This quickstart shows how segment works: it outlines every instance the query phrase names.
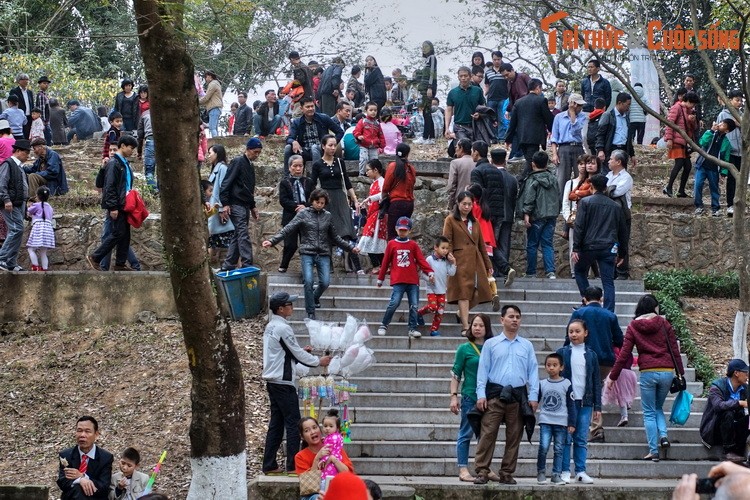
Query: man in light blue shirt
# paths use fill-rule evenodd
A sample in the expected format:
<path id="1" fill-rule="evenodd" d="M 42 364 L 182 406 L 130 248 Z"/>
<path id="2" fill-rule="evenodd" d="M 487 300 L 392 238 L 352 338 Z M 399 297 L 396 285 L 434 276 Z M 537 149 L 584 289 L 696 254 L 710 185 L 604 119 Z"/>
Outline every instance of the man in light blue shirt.
<path id="1" fill-rule="evenodd" d="M 521 311 L 516 305 L 505 305 L 501 313 L 502 333 L 486 341 L 480 356 L 477 377 L 477 408 L 484 413 L 481 423 L 481 434 L 476 451 L 475 459 L 476 475 L 475 484 L 486 484 L 490 477 L 490 466 L 500 424 L 504 421 L 506 425 L 506 444 L 498 481 L 505 484 L 517 484 L 512 475 L 515 471 L 524 425 L 522 404 L 528 404 L 532 413 L 537 410 L 539 381 L 538 374 L 538 365 L 533 346 L 527 339 L 518 336 L 521 320 Z"/>
<path id="2" fill-rule="evenodd" d="M 578 159 L 584 152 L 582 131 L 586 123 L 587 115 L 581 111 L 586 102 L 580 94 L 574 93 L 568 97 L 568 109 L 556 115 L 553 124 L 551 138 L 552 161 L 557 167 L 557 177 L 561 204 L 566 182 L 571 179 L 572 175 L 577 173 L 576 169 Z"/>
<path id="3" fill-rule="evenodd" d="M 0 119 L 7 120 L 10 125 L 11 132 L 16 140 L 24 139 L 24 127 L 27 123 L 27 119 L 23 111 L 18 106 L 18 98 L 14 95 L 10 95 L 7 100 L 8 108 L 0 115 Z"/>

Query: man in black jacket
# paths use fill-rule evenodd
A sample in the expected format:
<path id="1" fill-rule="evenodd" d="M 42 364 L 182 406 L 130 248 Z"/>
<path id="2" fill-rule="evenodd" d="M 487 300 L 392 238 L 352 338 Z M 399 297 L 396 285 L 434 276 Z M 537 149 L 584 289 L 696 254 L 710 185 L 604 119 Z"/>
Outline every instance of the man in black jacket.
<path id="1" fill-rule="evenodd" d="M 98 422 L 93 416 L 81 416 L 77 421 L 75 430 L 76 446 L 70 447 L 59 452 L 59 467 L 57 483 L 62 492 L 62 500 L 109 499 L 113 459 L 113 455 L 101 447 L 95 444 L 99 434 Z"/>
<path id="2" fill-rule="evenodd" d="M 17 258 L 23 236 L 25 209 L 25 204 L 28 198 L 28 189 L 27 178 L 21 165 L 28 160 L 31 147 L 29 141 L 24 139 L 18 139 L 12 146 L 13 151 L 12 156 L 0 164 L 0 199 L 4 204 L 3 216 L 8 230 L 8 234 L 0 250 L 0 270 L 7 271 L 24 271 L 17 263 Z"/>
<path id="3" fill-rule="evenodd" d="M 713 381 L 709 390 L 707 405 L 701 420 L 700 429 L 701 440 L 708 449 L 715 445 L 722 445 L 726 460 L 737 461 L 743 461 L 746 457 L 746 441 L 748 437 L 748 366 L 742 359 L 732 359 L 728 365 L 726 376 Z"/>
<path id="4" fill-rule="evenodd" d="M 542 95 L 542 81 L 532 78 L 528 85 L 529 93 L 517 101 L 513 107 L 510 124 L 506 137 L 506 149 L 516 149 L 522 151 L 526 161 L 526 165 L 520 177 L 525 179 L 531 171 L 531 161 L 534 153 L 545 147 L 547 140 L 547 132 L 552 130 L 553 116 L 548 106 L 547 98 Z"/>
<path id="5" fill-rule="evenodd" d="M 599 121 L 596 137 L 596 144 L 597 156 L 602 166 L 602 173 L 607 174 L 609 171 L 608 162 L 612 151 L 619 149 L 625 151 L 632 160 L 632 165 L 636 166 L 636 161 L 634 157 L 635 152 L 632 143 L 632 138 L 629 134 L 629 111 L 632 100 L 632 95 L 622 92 L 617 95 L 615 107 L 608 112 L 604 113 Z"/>
<path id="6" fill-rule="evenodd" d="M 127 191 L 131 189 L 134 177 L 128 159 L 137 148 L 137 139 L 130 135 L 122 135 L 118 142 L 118 153 L 110 159 L 105 168 L 105 178 L 102 193 L 101 207 L 107 210 L 107 217 L 111 224 L 111 232 L 101 243 L 94 253 L 87 256 L 87 261 L 94 270 L 101 271 L 100 262 L 116 248 L 114 271 L 128 271 L 133 269 L 126 267 L 131 234 L 131 227 L 123 210 Z"/>
<path id="7" fill-rule="evenodd" d="M 17 86 L 9 91 L 8 96 L 16 96 L 18 99 L 18 108 L 23 111 L 27 119 L 26 123 L 23 128 L 23 134 L 24 138 L 29 139 L 29 135 L 32 123 L 31 113 L 34 106 L 34 99 L 33 92 L 28 87 L 29 79 L 29 75 L 25 73 L 19 73 L 16 78 Z"/>
<path id="8" fill-rule="evenodd" d="M 248 230 L 250 215 L 256 220 L 259 218 L 254 196 L 256 182 L 253 161 L 257 160 L 262 150 L 262 142 L 257 138 L 252 138 L 247 142 L 245 154 L 234 159 L 230 164 L 226 175 L 220 187 L 220 200 L 223 207 L 221 214 L 223 220 L 231 219 L 235 230 L 229 245 L 226 258 L 221 267 L 222 271 L 232 270 L 236 268 L 241 257 L 243 266 L 253 265 L 253 252 Z"/>
<path id="9" fill-rule="evenodd" d="M 266 101 L 260 105 L 253 117 L 253 123 L 255 130 L 257 136 L 264 137 L 275 134 L 278 127 L 281 122 L 281 117 L 279 111 L 279 107 L 278 98 L 275 90 L 270 89 L 265 91 L 265 97 Z"/>
<path id="10" fill-rule="evenodd" d="M 578 202 L 574 231 L 573 251 L 570 256 L 574 263 L 575 279 L 582 297 L 589 286 L 588 271 L 595 260 L 599 267 L 604 295 L 604 307 L 614 313 L 615 299 L 614 277 L 616 260 L 621 261 L 627 254 L 627 235 L 623 211 L 620 204 L 611 199 L 605 194 L 607 187 L 607 178 L 600 174 L 591 177 L 594 194 L 584 198 Z"/>
<path id="11" fill-rule="evenodd" d="M 510 222 L 505 228 L 506 212 L 509 208 L 506 202 L 507 190 L 505 185 L 506 181 L 502 171 L 494 165 L 490 164 L 487 158 L 488 144 L 482 141 L 477 141 L 472 144 L 472 159 L 477 163 L 471 173 L 471 182 L 482 187 L 483 196 L 489 205 L 491 213 L 490 221 L 492 225 L 497 246 L 493 251 L 492 259 L 495 278 L 503 277 L 506 287 L 510 286 L 515 278 L 516 272 L 509 264 L 507 256 L 504 252 L 506 248 L 500 248 L 504 245 L 506 238 L 509 252 L 509 239 L 512 226 L 512 212 Z M 516 188 L 517 194 L 517 183 L 513 177 Z M 507 229 L 507 236 L 502 230 Z M 510 207 L 511 213 L 514 208 Z M 512 204 L 515 205 L 515 198 Z"/>
<path id="12" fill-rule="evenodd" d="M 238 100 L 239 106 L 235 115 L 235 120 L 233 130 L 233 135 L 240 136 L 247 136 L 251 135 L 253 120 L 253 110 L 247 104 L 247 96 L 245 92 L 238 92 Z"/>

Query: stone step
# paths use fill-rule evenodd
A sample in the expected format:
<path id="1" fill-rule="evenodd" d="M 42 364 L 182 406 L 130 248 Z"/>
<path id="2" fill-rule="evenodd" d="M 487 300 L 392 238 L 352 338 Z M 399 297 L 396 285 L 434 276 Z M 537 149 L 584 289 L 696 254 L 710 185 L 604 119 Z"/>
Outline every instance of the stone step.
<path id="1" fill-rule="evenodd" d="M 453 363 L 456 350 L 418 349 L 416 345 L 411 349 L 407 350 L 393 349 L 385 349 L 373 347 L 376 337 L 368 342 L 368 346 L 376 351 L 377 359 L 379 363 L 417 363 L 427 361 L 431 363 Z M 551 354 L 553 350 L 536 350 L 537 361 L 540 365 L 544 364 L 547 355 Z M 683 366 L 687 366 L 687 355 L 681 354 Z M 552 345 L 552 340 L 545 341 L 552 347 L 558 347 Z M 558 346 L 562 347 L 563 342 L 561 339 Z"/>
<path id="2" fill-rule="evenodd" d="M 426 393 L 445 393 L 448 386 L 448 379 L 444 377 L 436 378 L 423 378 L 418 379 L 410 377 L 355 377 L 350 380 L 359 385 L 359 392 L 413 392 L 416 387 Z M 694 396 L 698 396 L 702 394 L 703 386 L 702 382 L 687 382 L 687 388 Z"/>
<path id="3" fill-rule="evenodd" d="M 455 456 L 456 445 L 454 436 L 453 440 L 439 441 L 368 441 L 356 439 L 344 446 L 351 457 L 403 458 L 417 456 L 421 458 L 441 458 Z M 634 443 L 619 443 L 615 446 L 609 443 L 588 443 L 588 459 L 595 460 L 637 460 L 648 454 L 648 447 L 643 433 Z M 666 456 L 689 461 L 719 459 L 717 451 L 707 450 L 700 442 L 693 444 L 673 444 L 666 452 Z M 519 447 L 519 457 L 536 457 L 539 445 L 538 441 L 529 443 L 525 435 Z M 501 460 L 505 446 L 502 432 L 493 456 Z M 475 456 L 475 441 L 470 446 L 469 456 Z M 548 450 L 548 460 L 551 467 L 552 455 Z"/>
<path id="4" fill-rule="evenodd" d="M 404 310 L 402 321 L 401 312 L 395 313 L 386 336 L 377 336 L 377 330 L 382 318 L 382 311 L 377 321 L 367 321 L 373 337 L 370 343 L 385 348 L 407 348 L 411 347 L 444 349 L 449 348 L 455 349 L 461 343 L 467 341 L 461 335 L 461 325 L 454 322 L 450 317 L 443 321 L 440 328 L 441 337 L 429 337 L 429 324 L 418 328 L 423 336 L 417 339 L 410 339 L 407 335 L 408 328 L 407 315 Z M 565 329 L 564 325 L 546 325 L 531 322 L 520 325 L 519 335 L 533 342 L 536 350 L 552 350 L 552 346 L 561 346 Z M 290 321 L 300 343 L 304 345 L 302 339 L 309 339 L 309 335 L 304 334 L 307 330 L 304 320 L 299 317 Z M 337 321 L 330 321 L 343 326 L 345 319 L 339 317 Z M 497 322 L 493 320 L 493 332 L 497 327 Z"/>
<path id="5" fill-rule="evenodd" d="M 382 307 L 362 309 L 336 308 L 330 308 L 322 307 L 315 310 L 316 320 L 328 322 L 345 322 L 347 313 L 351 314 L 361 321 L 365 321 L 369 324 L 381 325 L 386 305 L 385 302 Z M 559 332 L 563 332 L 570 318 L 571 312 L 554 313 L 537 311 L 539 312 L 524 312 L 522 316 L 522 322 L 529 322 L 534 324 L 557 327 Z M 404 300 L 393 316 L 393 322 L 408 321 L 408 303 Z M 291 320 L 302 320 L 307 317 L 303 306 L 294 310 Z M 486 312 L 491 318 L 493 325 L 499 325 L 500 312 L 492 313 L 490 306 Z M 620 318 L 620 325 L 624 332 L 627 327 L 628 319 Z M 471 313 L 481 312 L 481 307 L 476 307 Z M 452 319 L 449 314 L 448 323 Z"/>
<path id="6" fill-rule="evenodd" d="M 414 379 L 443 379 L 446 384 L 450 381 L 450 372 L 453 365 L 449 364 L 413 363 L 387 363 L 381 362 L 378 358 L 378 353 L 375 352 L 377 363 L 366 370 L 363 374 L 371 378 L 381 378 L 386 379 L 390 377 L 405 378 L 414 381 Z M 685 379 L 689 382 L 695 382 L 695 368 L 685 368 Z M 538 375 L 541 380 L 547 377 L 544 366 L 538 365 Z M 638 379 L 639 371 L 637 367 L 632 369 Z M 323 372 L 319 369 L 311 370 L 312 373 Z"/>
<path id="7" fill-rule="evenodd" d="M 522 312 L 526 310 L 523 306 L 523 302 L 561 302 L 569 307 L 580 304 L 580 295 L 575 287 L 568 290 L 528 290 L 511 288 L 507 289 L 500 287 L 499 292 L 502 303 L 513 303 L 522 308 Z M 391 295 L 391 288 L 387 286 L 379 287 L 371 285 L 335 285 L 331 284 L 321 299 L 325 300 L 358 299 L 377 298 L 388 300 Z M 268 283 L 269 296 L 276 291 L 285 291 L 292 294 L 304 295 L 304 289 L 301 279 L 291 284 Z M 617 305 L 624 304 L 632 305 L 633 309 L 628 312 L 632 313 L 637 302 L 642 296 L 644 292 L 640 291 L 630 292 L 621 292 L 617 290 Z M 425 281 L 420 284 L 420 296 L 422 300 L 426 297 Z M 456 307 L 449 304 L 448 307 Z M 617 309 L 618 314 L 622 313 Z"/>
<path id="8" fill-rule="evenodd" d="M 587 462 L 587 473 L 593 478 L 619 478 L 630 479 L 639 477 L 652 479 L 669 478 L 675 481 L 684 474 L 696 473 L 700 477 L 706 477 L 710 468 L 716 465 L 715 461 L 664 460 L 657 463 L 639 460 L 599 460 L 593 459 Z M 355 458 L 353 462 L 357 474 L 370 475 L 433 476 L 457 476 L 457 468 L 455 458 Z M 536 451 L 533 451 L 533 458 L 519 458 L 514 476 L 521 478 L 535 478 L 537 473 L 536 466 Z M 476 498 L 503 498 L 492 494 L 503 487 L 484 487 L 483 492 L 490 496 L 478 492 Z M 491 470 L 498 471 L 500 458 L 492 460 Z M 473 460 L 470 460 L 470 469 L 473 469 Z M 670 498 L 668 493 L 662 498 Z M 551 467 L 548 463 L 548 474 Z"/>
<path id="9" fill-rule="evenodd" d="M 429 426 L 420 423 L 410 424 L 401 424 L 391 430 L 394 431 L 388 435 L 389 439 L 404 441 L 454 441 L 454 446 L 458 430 L 458 416 L 454 424 L 437 424 Z M 634 427 L 630 426 L 624 427 L 605 427 L 605 432 L 607 443 L 610 447 L 615 443 L 636 443 L 645 442 L 645 432 L 643 427 Z M 383 436 L 383 428 L 381 424 L 356 423 L 352 428 L 352 436 L 354 444 L 361 441 L 380 441 Z M 673 444 L 682 443 L 699 443 L 699 428 L 688 428 L 676 427 L 668 429 L 669 439 Z M 537 426 L 532 437 L 533 442 L 539 442 L 539 427 Z M 596 442 L 591 445 L 602 445 Z"/>
<path id="10" fill-rule="evenodd" d="M 357 311 L 376 308 L 384 311 L 390 301 L 390 294 L 374 297 L 369 297 L 338 295 L 332 296 L 327 292 L 319 299 L 323 309 L 343 309 L 356 316 Z M 513 304 L 520 307 L 524 320 L 527 315 L 536 312 L 564 313 L 570 316 L 575 307 L 580 306 L 580 297 L 573 297 L 570 301 L 534 300 L 509 300 L 501 295 L 501 304 Z M 624 320 L 632 318 L 637 302 L 617 302 L 615 312 Z M 283 289 L 288 293 L 300 295 L 300 299 L 295 305 L 295 310 L 304 314 L 304 291 L 300 288 L 287 287 Z M 500 314 L 492 311 L 492 307 L 490 303 L 478 305 L 472 309 L 471 314 L 482 312 L 499 318 Z M 458 312 L 457 305 L 446 304 L 444 316 L 449 316 Z M 419 307 L 426 305 L 427 301 L 426 293 L 422 293 L 418 302 Z M 408 307 L 407 299 L 403 298 L 400 308 L 406 311 Z"/>
<path id="11" fill-rule="evenodd" d="M 566 291 L 577 290 L 575 280 L 562 278 L 553 280 L 542 278 L 517 278 L 508 290 L 535 290 L 539 291 L 550 290 Z M 330 285 L 365 285 L 376 286 L 377 276 L 370 275 L 345 274 L 333 274 L 330 281 Z M 299 273 L 267 273 L 267 282 L 269 286 L 274 285 L 297 284 L 301 282 Z M 642 280 L 616 280 L 616 292 L 637 292 L 646 293 Z M 601 286 L 601 279 L 589 279 L 590 285 L 595 286 Z"/>
<path id="12" fill-rule="evenodd" d="M 434 424 L 458 424 L 459 418 L 447 410 L 447 405 L 443 408 L 423 408 L 413 407 L 403 408 L 383 407 L 375 408 L 359 406 L 349 407 L 353 415 L 353 423 L 372 423 L 385 425 L 392 424 L 398 425 L 403 424 L 420 424 L 428 426 Z M 634 411 L 629 413 L 629 427 L 643 427 L 643 413 Z M 619 420 L 619 412 L 608 412 L 603 415 L 605 426 L 616 426 Z M 703 412 L 692 412 L 684 427 L 699 427 Z M 671 410 L 671 404 L 664 404 L 664 412 L 668 421 Z M 356 398 L 353 402 L 356 406 Z"/>
<path id="13" fill-rule="evenodd" d="M 353 404 L 357 406 L 368 407 L 423 408 L 439 408 L 447 410 L 449 403 L 449 387 L 447 384 L 443 392 L 434 394 L 416 393 L 392 393 L 358 392 L 352 399 Z M 705 410 L 706 399 L 695 397 L 691 409 L 695 412 L 701 412 Z M 641 411 L 641 397 L 636 397 L 631 406 L 631 411 Z M 602 409 L 606 413 L 615 413 L 619 416 L 619 408 L 613 405 L 607 405 Z M 671 408 L 675 396 L 670 395 L 665 402 L 665 407 Z"/>

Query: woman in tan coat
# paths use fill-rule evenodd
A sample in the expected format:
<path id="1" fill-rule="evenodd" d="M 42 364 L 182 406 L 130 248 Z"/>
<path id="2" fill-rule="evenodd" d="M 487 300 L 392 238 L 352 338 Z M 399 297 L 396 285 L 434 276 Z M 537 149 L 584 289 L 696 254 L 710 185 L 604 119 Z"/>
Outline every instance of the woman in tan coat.
<path id="1" fill-rule="evenodd" d="M 200 106 L 204 106 L 209 116 L 209 128 L 212 138 L 219 137 L 218 124 L 221 114 L 223 106 L 223 94 L 221 85 L 215 72 L 206 69 L 204 76 L 207 83 L 207 87 L 205 96 L 199 99 Z"/>
<path id="2" fill-rule="evenodd" d="M 479 223 L 473 218 L 472 211 L 474 200 L 470 192 L 465 191 L 458 194 L 457 201 L 452 214 L 446 217 L 442 234 L 450 240 L 452 247 L 452 251 L 457 263 L 457 270 L 455 275 L 448 278 L 448 283 L 446 301 L 451 304 L 458 304 L 459 315 L 462 326 L 462 332 L 464 336 L 469 327 L 468 318 L 470 309 L 478 304 L 492 301 L 493 297 L 488 279 L 493 272 L 489 258 L 485 250 L 484 241 Z"/>

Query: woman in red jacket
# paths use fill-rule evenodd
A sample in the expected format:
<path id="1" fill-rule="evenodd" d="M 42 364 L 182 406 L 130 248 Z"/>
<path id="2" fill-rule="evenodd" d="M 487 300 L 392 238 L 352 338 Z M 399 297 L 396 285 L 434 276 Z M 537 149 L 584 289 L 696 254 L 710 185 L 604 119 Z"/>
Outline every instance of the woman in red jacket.
<path id="1" fill-rule="evenodd" d="M 628 326 L 621 351 L 605 383 L 609 388 L 617 380 L 635 346 L 638 352 L 638 362 L 640 373 L 640 387 L 643 411 L 643 419 L 650 452 L 642 459 L 659 462 L 659 447 L 666 448 L 670 447 L 665 416 L 662 408 L 676 371 L 680 376 L 684 376 L 684 370 L 673 326 L 664 317 L 659 315 L 659 303 L 653 295 L 647 293 L 638 302 L 635 312 L 635 318 Z"/>
<path id="2" fill-rule="evenodd" d="M 664 138 L 667 143 L 668 157 L 674 160 L 674 166 L 670 173 L 668 184 L 662 191 L 666 196 L 673 197 L 673 184 L 678 174 L 682 171 L 677 197 L 683 198 L 688 196 L 685 192 L 685 187 L 688 180 L 692 166 L 686 140 L 671 127 L 667 127 Z M 682 101 L 678 101 L 669 109 L 668 119 L 683 129 L 690 138 L 694 140 L 697 126 L 695 107 L 700 101 L 699 96 L 693 92 L 688 92 Z"/>
<path id="3" fill-rule="evenodd" d="M 414 167 L 407 159 L 411 148 L 405 143 L 400 143 L 396 148 L 396 161 L 389 164 L 386 171 L 382 192 L 388 198 L 387 221 L 387 237 L 389 241 L 395 238 L 397 234 L 395 227 L 396 221 L 403 216 L 411 218 L 414 208 L 414 187 L 416 180 L 416 171 Z"/>

